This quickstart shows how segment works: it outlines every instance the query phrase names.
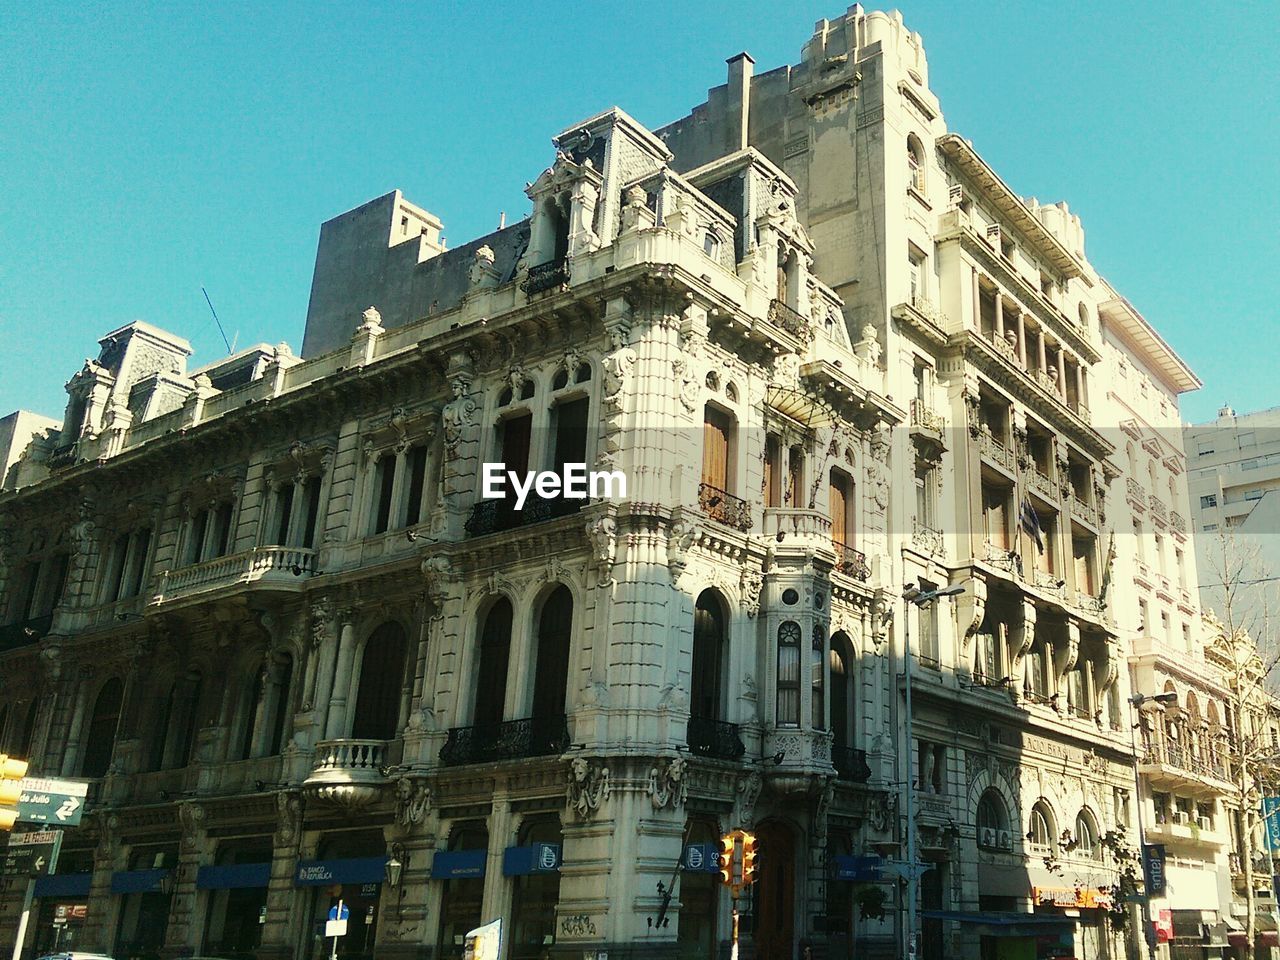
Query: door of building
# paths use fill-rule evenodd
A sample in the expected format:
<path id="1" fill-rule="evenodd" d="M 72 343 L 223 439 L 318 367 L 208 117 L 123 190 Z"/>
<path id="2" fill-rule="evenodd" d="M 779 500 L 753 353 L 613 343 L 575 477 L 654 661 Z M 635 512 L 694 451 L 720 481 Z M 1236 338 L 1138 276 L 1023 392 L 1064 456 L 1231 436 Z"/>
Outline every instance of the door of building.
<path id="1" fill-rule="evenodd" d="M 766 821 L 757 828 L 759 877 L 754 887 L 754 936 L 757 960 L 794 960 L 794 915 L 796 874 L 795 867 L 796 846 L 794 833 L 787 825 L 774 821 Z"/>

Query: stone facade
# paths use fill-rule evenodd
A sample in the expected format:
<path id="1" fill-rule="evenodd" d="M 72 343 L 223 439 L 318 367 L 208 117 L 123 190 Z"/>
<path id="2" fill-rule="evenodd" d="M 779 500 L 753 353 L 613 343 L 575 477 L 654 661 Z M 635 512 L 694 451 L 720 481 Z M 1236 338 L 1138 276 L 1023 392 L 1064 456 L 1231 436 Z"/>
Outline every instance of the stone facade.
<path id="1" fill-rule="evenodd" d="M 744 950 L 765 958 L 899 954 L 908 915 L 894 872 L 913 841 L 929 869 L 919 880 L 918 956 L 986 956 L 987 939 L 1049 937 L 1077 957 L 1122 949 L 1105 905 L 1117 875 L 1103 838 L 1133 828 L 1129 626 L 1109 549 L 1127 486 L 1107 384 L 1107 335 L 1117 296 L 1084 257 L 1083 227 L 1065 206 L 1020 199 L 942 119 L 920 38 L 894 16 L 853 9 L 818 26 L 798 65 L 758 75 L 745 53 L 692 115 L 654 133 L 614 108 L 560 133 L 553 164 L 528 186 L 532 217 L 448 251 L 437 218 L 392 192 L 323 227 L 302 357 L 266 344 L 192 372 L 183 340 L 140 323 L 113 332 L 73 381 L 63 430 L 28 450 L 20 487 L 0 496 L 1 737 L 42 772 L 90 779 L 93 811 L 64 850 L 64 888 L 44 887 L 41 911 L 63 897 L 88 904 L 76 946 L 142 952 L 319 957 L 316 922 L 340 895 L 353 909 L 346 955 L 461 957 L 463 932 L 501 916 L 505 959 L 558 955 L 719 957 L 735 905 L 700 862 L 725 830 L 751 827 L 761 840 L 760 879 L 742 899 Z M 483 463 L 524 470 L 580 463 L 626 476 L 626 494 L 583 501 L 537 496 L 521 511 L 480 495 Z M 903 586 L 966 590 L 923 607 L 904 598 Z M 520 868 L 543 843 L 558 848 L 558 870 Z M 10 929 L 21 891 L 0 900 L 0 930 Z"/>

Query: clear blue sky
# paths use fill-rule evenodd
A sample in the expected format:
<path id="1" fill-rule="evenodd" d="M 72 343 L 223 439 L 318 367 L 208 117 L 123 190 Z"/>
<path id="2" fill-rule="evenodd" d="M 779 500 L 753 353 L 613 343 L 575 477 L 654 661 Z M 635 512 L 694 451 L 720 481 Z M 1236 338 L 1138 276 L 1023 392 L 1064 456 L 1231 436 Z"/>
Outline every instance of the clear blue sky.
<path id="1" fill-rule="evenodd" d="M 320 222 L 395 187 L 442 218 L 454 246 L 528 210 L 522 187 L 552 160 L 549 137 L 575 121 L 616 103 L 651 127 L 679 117 L 724 79 L 724 58 L 745 48 L 762 71 L 796 59 L 817 18 L 839 16 L 839 2 L 449 3 L 8 4 L 0 31 L 0 323 L 7 352 L 0 367 L 0 414 L 21 407 L 61 416 L 65 383 L 107 330 L 139 317 L 188 337 L 202 363 L 224 352 L 199 289 L 206 285 L 224 324 L 240 345 L 285 339 L 299 349 Z M 932 79 L 951 128 L 969 138 L 1018 193 L 1067 202 L 1084 217 L 1089 257 L 1192 364 L 1207 386 L 1184 402 L 1184 416 L 1205 420 L 1223 400 L 1242 410 L 1277 404 L 1278 128 L 1274 99 L 1280 40 L 1275 4 L 962 3 L 921 0 L 902 5 L 908 25 L 924 35 Z"/>

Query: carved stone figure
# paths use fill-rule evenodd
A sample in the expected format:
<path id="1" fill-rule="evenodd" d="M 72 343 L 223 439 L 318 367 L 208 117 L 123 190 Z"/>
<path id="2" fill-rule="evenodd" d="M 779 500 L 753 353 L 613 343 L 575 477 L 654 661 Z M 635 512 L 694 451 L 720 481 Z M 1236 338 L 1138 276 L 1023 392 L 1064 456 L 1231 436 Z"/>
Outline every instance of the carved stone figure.
<path id="1" fill-rule="evenodd" d="M 612 582 L 612 573 L 616 552 L 616 521 L 611 516 L 603 516 L 586 525 L 587 536 L 592 545 L 593 557 L 598 569 L 599 583 L 602 587 Z"/>
<path id="2" fill-rule="evenodd" d="M 657 766 L 650 769 L 649 791 L 654 809 L 677 808 L 683 805 L 687 796 L 688 786 L 686 778 L 687 760 L 679 756 L 666 761 L 659 761 Z"/>
<path id="3" fill-rule="evenodd" d="M 407 827 L 421 822 L 430 808 L 431 790 L 424 781 L 415 781 L 408 777 L 401 777 L 396 783 L 396 808 L 395 813 L 396 821 L 402 826 Z"/>
<path id="4" fill-rule="evenodd" d="M 472 423 L 472 418 L 477 404 L 468 395 L 470 381 L 463 377 L 456 377 L 450 382 L 454 397 L 443 409 L 441 416 L 446 449 L 449 456 L 453 455 L 464 438 L 465 431 Z"/>
<path id="5" fill-rule="evenodd" d="M 591 819 L 610 794 L 610 773 L 608 767 L 601 762 L 589 760 L 583 757 L 577 757 L 570 762 L 568 773 L 567 796 L 567 806 L 574 811 L 579 819 L 585 821 Z"/>

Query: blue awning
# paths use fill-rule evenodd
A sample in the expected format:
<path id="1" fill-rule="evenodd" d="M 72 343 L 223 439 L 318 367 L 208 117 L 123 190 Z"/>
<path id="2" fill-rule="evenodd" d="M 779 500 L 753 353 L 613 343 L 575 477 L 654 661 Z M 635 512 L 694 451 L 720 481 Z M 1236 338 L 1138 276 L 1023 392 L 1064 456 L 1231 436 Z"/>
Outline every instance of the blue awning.
<path id="1" fill-rule="evenodd" d="M 519 876 L 558 872 L 561 862 L 561 846 L 557 844 L 539 842 L 528 846 L 518 847 L 509 847 L 504 850 L 503 867 L 503 876 Z"/>
<path id="2" fill-rule="evenodd" d="M 35 898 L 48 897 L 70 897 L 81 898 L 88 897 L 90 891 L 92 876 L 90 872 L 48 876 L 38 878 L 35 883 L 34 894 Z"/>
<path id="3" fill-rule="evenodd" d="M 486 871 L 487 851 L 483 849 L 474 850 L 436 851 L 432 862 L 431 875 L 432 879 L 450 879 L 481 878 L 485 876 Z"/>
<path id="4" fill-rule="evenodd" d="M 922 918 L 971 924 L 979 928 L 974 933 L 1000 937 L 1017 937 L 1032 936 L 1059 931 L 1071 931 L 1076 923 L 1075 918 L 1024 913 L 969 912 L 928 910 L 921 913 Z"/>
<path id="5" fill-rule="evenodd" d="M 325 860 L 309 860 L 299 861 L 294 872 L 295 886 L 320 886 L 334 884 L 364 884 L 384 882 L 387 856 Z"/>
<path id="6" fill-rule="evenodd" d="M 117 894 L 142 893 L 158 891 L 163 880 L 171 876 L 173 871 L 169 869 L 148 869 L 144 870 L 120 871 L 113 873 L 111 880 L 111 894 Z"/>
<path id="7" fill-rule="evenodd" d="M 216 866 L 202 866 L 198 868 L 196 885 L 198 889 L 230 889 L 265 888 L 269 885 L 271 863 L 254 863 Z"/>

